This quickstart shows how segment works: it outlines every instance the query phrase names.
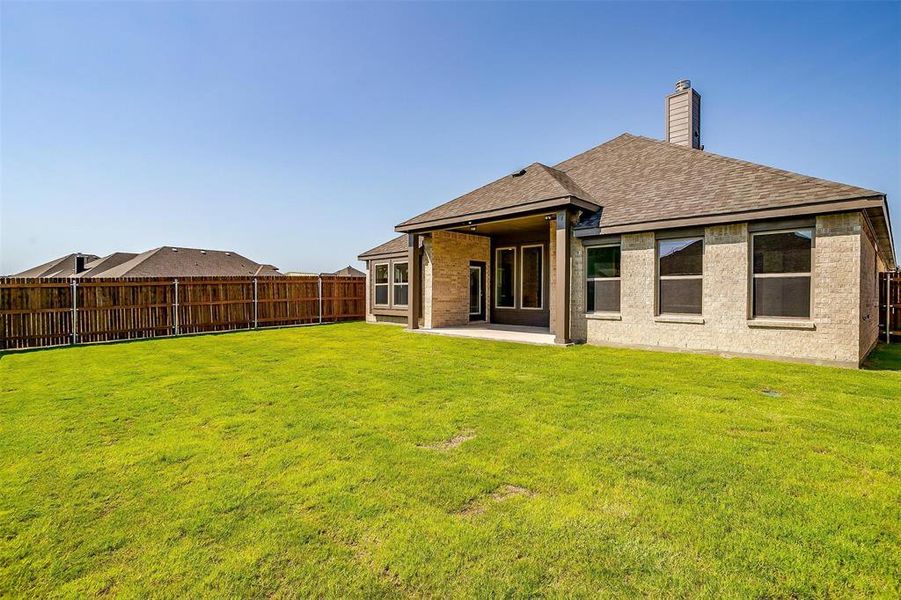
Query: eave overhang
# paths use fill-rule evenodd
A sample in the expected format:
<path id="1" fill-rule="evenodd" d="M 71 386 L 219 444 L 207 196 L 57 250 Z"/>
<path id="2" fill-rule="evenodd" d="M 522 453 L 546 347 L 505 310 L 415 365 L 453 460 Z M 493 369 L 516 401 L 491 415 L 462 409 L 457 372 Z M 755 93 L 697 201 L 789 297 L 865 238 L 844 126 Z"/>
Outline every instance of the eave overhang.
<path id="1" fill-rule="evenodd" d="M 860 210 L 866 213 L 874 228 L 880 252 L 891 269 L 895 268 L 894 248 L 886 199 L 884 195 L 821 201 L 796 206 L 712 214 L 692 217 L 653 220 L 604 226 L 574 228 L 574 235 L 578 238 L 590 238 L 599 236 L 641 232 L 760 220 L 784 218 Z M 600 221 L 603 223 L 603 212 Z"/>
<path id="2" fill-rule="evenodd" d="M 515 206 L 483 211 L 413 223 L 401 223 L 395 227 L 395 231 L 409 233 L 420 233 L 432 230 L 444 229 L 481 223 L 492 220 L 530 214 L 543 210 L 570 207 L 591 211 L 596 211 L 600 209 L 600 205 L 572 196 L 562 196 L 519 204 Z"/>

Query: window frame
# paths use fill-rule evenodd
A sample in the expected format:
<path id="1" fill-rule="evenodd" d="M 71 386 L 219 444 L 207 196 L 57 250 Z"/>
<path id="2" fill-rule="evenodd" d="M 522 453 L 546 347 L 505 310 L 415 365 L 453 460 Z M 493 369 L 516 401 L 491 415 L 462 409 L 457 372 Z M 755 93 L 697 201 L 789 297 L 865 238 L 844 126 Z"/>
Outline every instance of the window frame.
<path id="1" fill-rule="evenodd" d="M 591 315 L 595 314 L 600 315 L 617 315 L 621 314 L 622 304 L 622 246 L 621 242 L 608 243 L 586 246 L 585 249 L 585 282 L 586 280 L 584 304 L 587 314 Z M 620 310 L 616 311 L 588 310 L 588 286 L 595 281 L 620 281 Z M 588 277 L 588 271 L 589 265 L 588 254 L 591 249 L 616 247 L 620 249 L 620 275 L 615 277 Z"/>
<path id="2" fill-rule="evenodd" d="M 392 276 L 391 261 L 380 261 L 376 262 L 373 262 L 372 269 L 373 291 L 372 301 L 373 307 L 380 308 L 389 308 L 391 305 L 391 286 Z M 386 293 L 387 302 L 383 304 L 377 303 L 377 292 L 378 286 L 384 286 L 388 288 L 387 295 Z M 384 283 L 377 283 L 377 277 L 376 275 L 378 267 L 383 265 L 386 266 L 387 272 L 387 281 Z"/>
<path id="3" fill-rule="evenodd" d="M 520 305 L 518 309 L 525 310 L 532 310 L 539 311 L 544 310 L 544 292 L 545 272 L 544 263 L 545 251 L 544 244 L 537 243 L 525 244 L 519 246 L 520 252 L 519 268 L 518 272 L 519 278 L 519 295 L 518 300 Z M 523 256 L 524 257 L 526 248 L 540 248 L 539 264 L 540 268 L 540 278 L 538 284 L 539 307 L 527 307 L 521 304 L 523 300 L 524 264 Z M 514 271 L 516 271 L 515 267 L 516 263 L 516 255 L 514 251 Z M 518 298 L 514 296 L 514 306 Z"/>
<path id="4" fill-rule="evenodd" d="M 813 320 L 814 308 L 814 290 L 813 279 L 815 267 L 816 229 L 815 225 L 805 226 L 776 228 L 750 232 L 751 236 L 749 247 L 748 265 L 749 281 L 749 298 L 748 308 L 750 320 L 756 320 L 767 321 L 780 320 L 796 322 L 809 322 Z M 811 246 L 810 251 L 810 272 L 754 274 L 754 257 L 756 236 L 798 232 L 799 231 L 806 231 L 810 233 Z M 808 317 L 773 316 L 756 315 L 756 279 L 761 278 L 785 278 L 787 277 L 807 277 L 809 281 L 809 298 Z"/>
<path id="5" fill-rule="evenodd" d="M 390 274 L 389 280 L 390 284 L 390 307 L 409 308 L 409 280 L 410 276 L 409 269 L 409 261 L 405 259 L 401 260 L 391 261 Z M 407 281 L 400 283 L 396 282 L 394 277 L 395 273 L 395 265 L 403 264 L 407 265 Z M 407 289 L 407 303 L 401 304 L 395 302 L 395 289 L 400 286 L 405 286 Z"/>
<path id="6" fill-rule="evenodd" d="M 505 246 L 495 248 L 494 275 L 494 283 L 493 287 L 494 291 L 492 304 L 495 309 L 506 310 L 513 310 L 517 309 L 517 267 L 517 246 Z M 503 251 L 513 251 L 513 267 L 512 271 L 514 280 L 512 285 L 513 303 L 511 306 L 502 306 L 498 304 L 501 294 L 498 292 L 501 279 L 498 275 L 498 269 L 500 265 L 499 254 Z"/>
<path id="7" fill-rule="evenodd" d="M 655 284 L 656 288 L 655 299 L 655 314 L 659 317 L 702 317 L 704 309 L 704 279 L 706 247 L 706 240 L 703 234 L 695 235 L 655 237 L 655 267 L 656 273 Z M 701 265 L 701 275 L 662 275 L 660 265 L 661 258 L 660 247 L 662 242 L 689 242 L 698 241 L 702 242 Z M 663 312 L 662 307 L 662 281 L 671 280 L 694 280 L 701 279 L 701 298 L 700 311 L 696 313 L 685 313 Z"/>

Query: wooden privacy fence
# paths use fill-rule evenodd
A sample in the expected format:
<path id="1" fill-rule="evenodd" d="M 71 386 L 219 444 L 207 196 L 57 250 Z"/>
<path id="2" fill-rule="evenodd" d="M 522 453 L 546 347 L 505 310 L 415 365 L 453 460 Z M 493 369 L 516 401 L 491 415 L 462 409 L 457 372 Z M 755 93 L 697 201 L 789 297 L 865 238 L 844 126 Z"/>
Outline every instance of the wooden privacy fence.
<path id="1" fill-rule="evenodd" d="M 880 329 L 883 341 L 888 343 L 901 341 L 901 271 L 880 273 L 880 304 L 879 308 L 880 318 Z"/>
<path id="2" fill-rule="evenodd" d="M 273 277 L 218 277 L 93 279 L 44 278 L 0 278 L 0 349 L 30 348 L 201 333 L 206 332 L 298 325 L 363 319 L 365 315 L 365 279 L 356 277 L 321 276 Z"/>

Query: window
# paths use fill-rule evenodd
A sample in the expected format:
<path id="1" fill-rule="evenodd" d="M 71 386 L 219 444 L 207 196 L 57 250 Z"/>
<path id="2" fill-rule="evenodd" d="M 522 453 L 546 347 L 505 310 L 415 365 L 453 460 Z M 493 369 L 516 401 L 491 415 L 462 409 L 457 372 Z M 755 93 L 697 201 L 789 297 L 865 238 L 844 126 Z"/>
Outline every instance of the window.
<path id="1" fill-rule="evenodd" d="M 515 308 L 515 248 L 498 248 L 496 251 L 495 298 L 495 306 L 499 308 Z"/>
<path id="2" fill-rule="evenodd" d="M 811 259 L 813 243 L 813 229 L 799 229 L 795 230 L 753 234 L 752 280 L 753 290 L 753 317 L 765 317 L 810 318 L 811 297 Z"/>
<path id="3" fill-rule="evenodd" d="M 620 312 L 621 289 L 620 274 L 621 250 L 619 245 L 587 247 L 587 301 L 586 306 L 587 312 Z"/>
<path id="4" fill-rule="evenodd" d="M 386 262 L 381 264 L 376 264 L 374 268 L 375 305 L 382 306 L 387 306 L 389 302 L 388 297 L 388 292 L 389 282 L 388 278 L 389 266 Z"/>
<path id="5" fill-rule="evenodd" d="M 702 314 L 703 247 L 703 240 L 698 238 L 658 240 L 658 259 L 659 287 L 658 310 L 659 314 Z"/>
<path id="6" fill-rule="evenodd" d="M 543 289 L 543 245 L 521 246 L 521 295 L 521 309 L 541 309 L 543 305 L 542 293 Z"/>
<path id="7" fill-rule="evenodd" d="M 409 285 L 408 278 L 408 262 L 397 262 L 393 264 L 393 304 L 396 306 L 406 306 L 408 303 Z"/>

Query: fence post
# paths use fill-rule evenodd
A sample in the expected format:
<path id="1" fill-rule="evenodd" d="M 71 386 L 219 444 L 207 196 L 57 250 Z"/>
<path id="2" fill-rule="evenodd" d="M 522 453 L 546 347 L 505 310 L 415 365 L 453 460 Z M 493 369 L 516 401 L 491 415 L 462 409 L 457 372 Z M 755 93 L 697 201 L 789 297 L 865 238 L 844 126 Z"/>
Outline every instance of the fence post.
<path id="1" fill-rule="evenodd" d="M 257 277 L 254 277 L 253 282 L 253 309 L 254 329 L 258 329 L 258 281 Z"/>
<path id="2" fill-rule="evenodd" d="M 318 306 L 319 318 L 318 318 L 320 325 L 323 321 L 323 309 L 322 286 L 322 278 L 321 273 L 318 277 Z"/>
<path id="3" fill-rule="evenodd" d="M 885 318 L 885 329 L 886 343 L 891 344 L 891 315 L 892 317 L 891 309 L 892 305 L 891 290 L 892 275 L 894 274 L 890 272 L 885 275 L 886 283 L 886 295 Z"/>
<path id="4" fill-rule="evenodd" d="M 72 323 L 71 342 L 73 345 L 77 344 L 77 280 L 73 277 L 71 280 L 72 312 L 72 318 L 71 316 Z"/>
<path id="5" fill-rule="evenodd" d="M 179 317 L 178 313 L 179 297 L 179 283 L 177 277 L 174 280 L 174 298 L 173 317 L 173 321 L 174 335 L 177 336 L 179 335 Z"/>

